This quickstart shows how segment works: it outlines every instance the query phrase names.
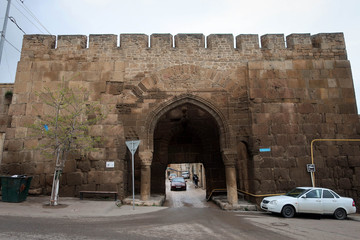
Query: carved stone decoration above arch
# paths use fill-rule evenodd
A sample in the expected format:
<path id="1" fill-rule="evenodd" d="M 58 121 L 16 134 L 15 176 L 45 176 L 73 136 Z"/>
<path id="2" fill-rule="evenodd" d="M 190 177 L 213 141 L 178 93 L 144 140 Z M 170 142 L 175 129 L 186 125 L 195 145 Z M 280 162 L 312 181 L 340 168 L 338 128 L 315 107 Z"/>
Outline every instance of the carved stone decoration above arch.
<path id="1" fill-rule="evenodd" d="M 145 75 L 138 85 L 138 87 L 142 90 L 144 95 L 150 94 L 153 92 L 170 92 L 174 91 L 179 92 L 206 91 L 225 91 L 234 97 L 240 97 L 238 96 L 244 92 L 239 90 L 241 88 L 246 88 L 247 66 L 239 67 L 234 71 L 234 69 L 228 70 L 213 68 L 207 68 L 186 64 L 181 65 L 176 65 L 158 71 L 147 76 Z"/>
<path id="2" fill-rule="evenodd" d="M 149 113 L 147 117 L 145 122 L 146 136 L 146 142 L 144 148 L 145 149 L 153 150 L 153 143 L 154 131 L 159 120 L 163 115 L 175 108 L 184 104 L 189 103 L 194 105 L 208 112 L 214 119 L 218 126 L 220 135 L 220 149 L 227 149 L 232 147 L 234 143 L 231 143 L 231 135 L 229 126 L 225 117 L 216 107 L 215 105 L 208 101 L 204 99 L 194 95 L 188 94 L 181 94 L 183 95 L 176 96 L 170 100 L 161 104 L 154 110 Z"/>

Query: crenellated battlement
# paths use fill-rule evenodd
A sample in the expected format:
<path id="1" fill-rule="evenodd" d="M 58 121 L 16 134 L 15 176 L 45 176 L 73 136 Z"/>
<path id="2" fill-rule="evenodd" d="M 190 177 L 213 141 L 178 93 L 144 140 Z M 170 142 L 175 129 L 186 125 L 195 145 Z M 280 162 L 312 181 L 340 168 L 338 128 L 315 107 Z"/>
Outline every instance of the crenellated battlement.
<path id="1" fill-rule="evenodd" d="M 89 48 L 103 49 L 107 49 L 116 48 L 117 46 L 117 36 L 108 34 L 109 35 L 90 35 L 89 40 Z"/>
<path id="2" fill-rule="evenodd" d="M 178 34 L 176 35 L 175 36 L 175 48 L 196 48 L 194 49 L 201 48 L 205 48 L 205 36 L 202 34 Z"/>
<path id="3" fill-rule="evenodd" d="M 62 49 L 60 48 L 75 49 L 83 49 L 87 47 L 87 37 L 82 35 L 61 35 L 59 36 L 58 37 L 57 44 L 57 48 Z"/>
<path id="4" fill-rule="evenodd" d="M 172 48 L 173 44 L 173 36 L 170 34 L 152 34 L 150 38 L 151 48 Z"/>
<path id="5" fill-rule="evenodd" d="M 285 45 L 284 36 L 283 34 L 267 34 L 262 36 L 261 37 L 261 44 L 262 48 L 267 49 L 285 49 Z"/>
<path id="6" fill-rule="evenodd" d="M 234 47 L 234 38 L 232 34 L 212 34 L 207 37 L 207 47 L 210 49 L 219 49 L 226 50 L 233 49 Z"/>
<path id="7" fill-rule="evenodd" d="M 56 36 L 48 35 L 25 35 L 23 42 L 23 52 L 30 51 L 37 51 L 49 49 L 79 50 L 88 48 L 91 49 L 124 49 L 195 49 L 193 50 L 205 49 L 217 51 L 241 51 L 262 50 L 266 51 L 281 50 L 306 51 L 310 51 L 314 50 L 319 51 L 323 50 L 341 52 L 345 52 L 345 42 L 343 33 L 321 33 L 316 35 L 304 34 L 293 34 L 289 35 L 284 38 L 284 34 L 267 34 L 260 37 L 256 34 L 241 34 L 235 37 L 235 43 L 233 34 L 212 34 L 206 37 L 202 34 L 178 34 L 174 36 L 170 34 L 151 34 L 149 42 L 149 36 L 145 34 L 120 34 L 120 45 L 118 45 L 118 36 L 109 34 L 99 35 L 90 35 L 88 42 L 88 37 L 84 35 L 59 35 L 56 41 Z"/>

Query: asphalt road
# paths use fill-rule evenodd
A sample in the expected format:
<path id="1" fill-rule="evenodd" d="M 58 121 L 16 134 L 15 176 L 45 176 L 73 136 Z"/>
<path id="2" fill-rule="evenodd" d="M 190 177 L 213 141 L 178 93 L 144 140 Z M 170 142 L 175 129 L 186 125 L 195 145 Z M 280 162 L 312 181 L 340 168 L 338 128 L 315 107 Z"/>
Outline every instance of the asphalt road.
<path id="1" fill-rule="evenodd" d="M 310 216 L 302 216 L 291 219 L 285 219 L 279 216 L 262 212 L 229 212 L 223 211 L 213 204 L 205 201 L 205 192 L 200 189 L 194 189 L 189 181 L 188 190 L 183 192 L 167 192 L 167 200 L 165 204 L 167 208 L 143 214 L 103 217 L 65 217 L 55 218 L 36 216 L 37 217 L 0 216 L 0 239 L 130 239 L 164 239 L 171 240 L 183 239 L 187 240 L 216 239 L 294 239 L 358 239 L 360 235 L 360 222 L 353 220 L 338 221 L 328 217 Z"/>
<path id="2" fill-rule="evenodd" d="M 60 219 L 17 217 L 0 217 L 0 239 L 103 239 L 289 239 L 287 236 L 258 227 L 242 217 L 232 213 L 224 212 L 220 210 L 211 208 L 189 208 L 171 208 L 148 214 L 106 218 Z"/>

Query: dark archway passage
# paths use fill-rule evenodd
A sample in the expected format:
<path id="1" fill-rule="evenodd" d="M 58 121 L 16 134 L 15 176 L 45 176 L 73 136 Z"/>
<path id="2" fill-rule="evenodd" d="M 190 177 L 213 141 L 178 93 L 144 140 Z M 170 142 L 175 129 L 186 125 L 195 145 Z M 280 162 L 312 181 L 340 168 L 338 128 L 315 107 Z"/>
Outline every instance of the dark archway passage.
<path id="1" fill-rule="evenodd" d="M 155 128 L 154 135 L 154 153 L 151 168 L 151 192 L 157 194 L 165 194 L 165 177 L 164 172 L 168 164 L 175 163 L 203 163 L 206 171 L 206 191 L 207 195 L 215 188 L 226 188 L 225 168 L 221 157 L 219 127 L 212 115 L 200 107 L 190 103 L 184 103 L 169 110 L 160 117 Z"/>

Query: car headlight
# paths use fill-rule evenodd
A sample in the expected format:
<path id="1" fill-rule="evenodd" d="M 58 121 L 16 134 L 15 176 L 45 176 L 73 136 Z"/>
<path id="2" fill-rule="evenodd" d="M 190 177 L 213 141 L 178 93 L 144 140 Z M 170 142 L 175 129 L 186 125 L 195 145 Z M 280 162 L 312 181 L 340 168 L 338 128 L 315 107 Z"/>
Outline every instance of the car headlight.
<path id="1" fill-rule="evenodd" d="M 270 204 L 277 205 L 277 200 L 274 200 L 270 201 L 269 205 Z"/>

